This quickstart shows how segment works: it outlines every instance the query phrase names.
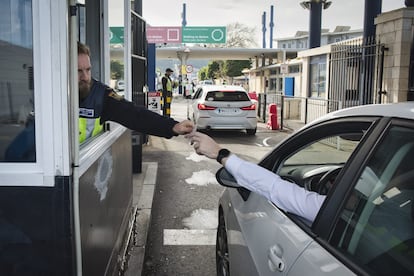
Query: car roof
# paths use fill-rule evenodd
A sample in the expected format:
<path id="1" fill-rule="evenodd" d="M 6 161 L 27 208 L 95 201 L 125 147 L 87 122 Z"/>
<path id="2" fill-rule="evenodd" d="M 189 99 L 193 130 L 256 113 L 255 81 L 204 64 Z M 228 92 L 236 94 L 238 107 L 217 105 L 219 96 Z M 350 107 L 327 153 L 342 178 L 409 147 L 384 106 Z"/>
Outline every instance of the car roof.
<path id="1" fill-rule="evenodd" d="M 232 85 L 201 85 L 202 89 L 205 91 L 239 91 L 243 91 L 247 93 L 247 92 L 242 86 Z"/>
<path id="2" fill-rule="evenodd" d="M 329 120 L 335 118 L 347 117 L 358 116 L 365 116 L 388 117 L 401 118 L 414 120 L 414 102 L 401 102 L 403 103 L 381 104 L 374 104 L 364 105 L 353 107 L 343 109 L 329 113 L 321 117 L 310 123 L 311 124 L 315 124 L 319 122 Z"/>

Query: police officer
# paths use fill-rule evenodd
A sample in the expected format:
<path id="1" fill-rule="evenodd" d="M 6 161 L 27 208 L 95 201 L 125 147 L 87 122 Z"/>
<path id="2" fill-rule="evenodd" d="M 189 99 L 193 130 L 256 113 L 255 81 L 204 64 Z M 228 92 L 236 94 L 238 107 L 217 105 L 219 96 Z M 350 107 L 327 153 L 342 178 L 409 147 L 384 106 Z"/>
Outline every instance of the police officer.
<path id="1" fill-rule="evenodd" d="M 163 115 L 169 117 L 170 117 L 171 108 L 172 96 L 172 91 L 174 84 L 170 77 L 173 72 L 172 68 L 167 68 L 165 72 L 165 74 L 162 78 L 162 82 L 163 102 Z"/>
<path id="2" fill-rule="evenodd" d="M 143 106 L 138 106 L 115 93 L 113 89 L 91 77 L 91 73 L 90 52 L 88 47 L 82 43 L 78 43 L 78 70 L 79 92 L 79 110 L 80 114 L 79 129 L 80 141 L 84 140 L 99 133 L 102 129 L 102 124 L 106 121 L 114 121 L 130 129 L 147 134 L 161 137 L 170 138 L 177 135 L 190 133 L 194 126 L 192 122 L 188 120 L 179 122 L 171 118 L 167 118 L 149 110 Z"/>

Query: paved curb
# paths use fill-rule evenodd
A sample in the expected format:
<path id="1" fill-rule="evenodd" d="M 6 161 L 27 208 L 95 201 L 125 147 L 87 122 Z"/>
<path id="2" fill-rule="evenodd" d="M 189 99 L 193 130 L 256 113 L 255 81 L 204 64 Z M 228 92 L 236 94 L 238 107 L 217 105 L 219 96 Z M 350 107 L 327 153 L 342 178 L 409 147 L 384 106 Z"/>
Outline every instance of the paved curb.
<path id="1" fill-rule="evenodd" d="M 142 162 L 142 173 L 133 175 L 133 207 L 138 209 L 135 223 L 134 240 L 129 251 L 129 258 L 127 268 L 123 275 L 128 276 L 134 276 L 141 275 L 144 263 L 145 252 L 145 248 L 151 217 L 151 211 L 157 175 L 158 166 L 158 162 Z"/>

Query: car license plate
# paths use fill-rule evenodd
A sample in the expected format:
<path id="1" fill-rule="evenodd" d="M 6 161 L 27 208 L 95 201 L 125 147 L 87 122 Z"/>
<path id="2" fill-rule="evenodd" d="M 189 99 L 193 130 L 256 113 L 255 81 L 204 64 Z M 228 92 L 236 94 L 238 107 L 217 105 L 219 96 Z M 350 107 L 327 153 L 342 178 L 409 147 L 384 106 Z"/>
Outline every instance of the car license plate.
<path id="1" fill-rule="evenodd" d="M 236 108 L 218 108 L 217 111 L 218 114 L 236 114 L 240 112 L 240 109 Z"/>

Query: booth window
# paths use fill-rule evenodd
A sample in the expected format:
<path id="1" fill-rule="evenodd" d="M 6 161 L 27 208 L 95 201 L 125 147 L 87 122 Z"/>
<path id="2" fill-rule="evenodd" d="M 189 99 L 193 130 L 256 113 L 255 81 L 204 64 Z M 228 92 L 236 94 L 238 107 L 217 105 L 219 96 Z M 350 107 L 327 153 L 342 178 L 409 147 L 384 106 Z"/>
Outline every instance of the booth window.
<path id="1" fill-rule="evenodd" d="M 14 0 L 4 0 L 1 5 L 0 14 L 0 106 L 0 162 L 36 162 L 35 133 L 35 115 L 34 92 L 33 65 L 33 32 L 32 9 L 32 0 L 26 0 L 16 1 Z"/>

